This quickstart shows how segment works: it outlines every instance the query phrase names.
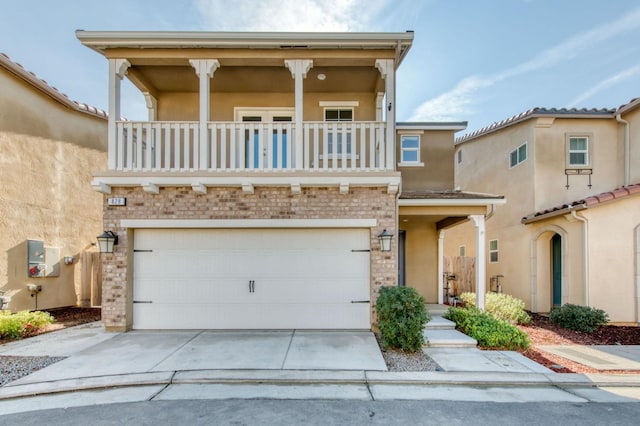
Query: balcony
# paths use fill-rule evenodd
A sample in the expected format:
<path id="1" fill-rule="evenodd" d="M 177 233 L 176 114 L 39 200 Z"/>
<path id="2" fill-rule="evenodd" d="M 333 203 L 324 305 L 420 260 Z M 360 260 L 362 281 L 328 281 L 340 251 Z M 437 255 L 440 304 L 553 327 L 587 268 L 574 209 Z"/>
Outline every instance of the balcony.
<path id="1" fill-rule="evenodd" d="M 145 122 L 117 121 L 116 126 L 116 143 L 111 164 L 115 164 L 111 171 L 152 172 L 269 172 L 296 171 L 394 171 L 394 141 L 386 141 L 386 122 L 302 122 L 302 140 L 297 142 L 294 122 L 206 122 L 204 126 L 197 122 Z"/>

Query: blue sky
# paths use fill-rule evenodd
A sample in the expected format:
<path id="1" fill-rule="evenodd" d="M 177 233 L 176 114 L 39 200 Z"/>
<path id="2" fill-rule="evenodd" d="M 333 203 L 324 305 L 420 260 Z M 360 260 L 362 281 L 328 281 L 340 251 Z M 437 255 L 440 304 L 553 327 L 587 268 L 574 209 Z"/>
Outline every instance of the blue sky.
<path id="1" fill-rule="evenodd" d="M 398 73 L 397 116 L 399 121 L 465 120 L 469 122 L 468 132 L 534 107 L 616 107 L 640 95 L 640 3 L 636 0 L 443 0 L 234 0 L 21 0 L 4 4 L 0 16 L 0 50 L 75 100 L 107 109 L 107 62 L 102 56 L 82 46 L 75 37 L 74 29 L 97 30 L 303 31 L 416 31 L 413 47 Z M 123 112 L 129 119 L 146 119 L 143 97 L 129 86 L 124 93 Z"/>

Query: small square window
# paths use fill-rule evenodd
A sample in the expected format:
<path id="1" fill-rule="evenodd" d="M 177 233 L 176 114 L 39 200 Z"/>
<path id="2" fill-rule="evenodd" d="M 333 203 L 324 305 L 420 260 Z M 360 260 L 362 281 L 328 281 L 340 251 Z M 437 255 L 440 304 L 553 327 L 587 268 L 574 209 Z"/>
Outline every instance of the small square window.
<path id="1" fill-rule="evenodd" d="M 420 135 L 401 135 L 401 163 L 420 163 Z"/>
<path id="2" fill-rule="evenodd" d="M 498 241 L 499 240 L 490 240 L 489 243 L 489 261 L 492 263 L 498 262 L 499 255 L 498 257 L 499 250 Z"/>

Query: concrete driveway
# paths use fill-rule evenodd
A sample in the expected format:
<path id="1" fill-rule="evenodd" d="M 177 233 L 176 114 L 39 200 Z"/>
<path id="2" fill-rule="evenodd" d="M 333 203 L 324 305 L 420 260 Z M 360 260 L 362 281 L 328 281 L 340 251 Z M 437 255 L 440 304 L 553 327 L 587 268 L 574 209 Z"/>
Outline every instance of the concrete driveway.
<path id="1" fill-rule="evenodd" d="M 386 365 L 379 349 L 373 333 L 365 331 L 222 331 L 201 330 L 189 331 L 136 331 L 114 334 L 106 333 L 99 327 L 81 327 L 65 330 L 66 334 L 41 335 L 39 341 L 14 342 L 24 344 L 2 347 L 0 355 L 37 355 L 68 356 L 68 358 L 12 383 L 19 384 L 45 382 L 68 379 L 140 373 L 197 370 L 368 370 L 387 371 Z M 77 342 L 72 353 L 65 353 L 62 347 L 73 341 Z"/>

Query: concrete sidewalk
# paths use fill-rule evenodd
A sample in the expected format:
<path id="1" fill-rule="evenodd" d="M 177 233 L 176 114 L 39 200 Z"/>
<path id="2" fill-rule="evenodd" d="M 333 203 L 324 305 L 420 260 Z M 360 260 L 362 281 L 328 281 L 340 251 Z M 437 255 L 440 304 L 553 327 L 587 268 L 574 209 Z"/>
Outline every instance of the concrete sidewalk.
<path id="1" fill-rule="evenodd" d="M 35 355 L 68 356 L 64 360 L 0 388 L 0 412 L 8 413 L 52 407 L 166 399 L 217 399 L 240 398 L 310 399 L 434 399 L 472 401 L 537 401 L 606 402 L 637 401 L 640 397 L 640 375 L 599 375 L 557 374 L 513 351 L 482 351 L 475 348 L 424 348 L 425 352 L 445 371 L 427 372 L 388 372 L 372 332 L 324 332 L 276 331 L 254 332 L 184 331 L 108 333 L 97 323 L 72 328 L 0 346 L 0 355 Z"/>

